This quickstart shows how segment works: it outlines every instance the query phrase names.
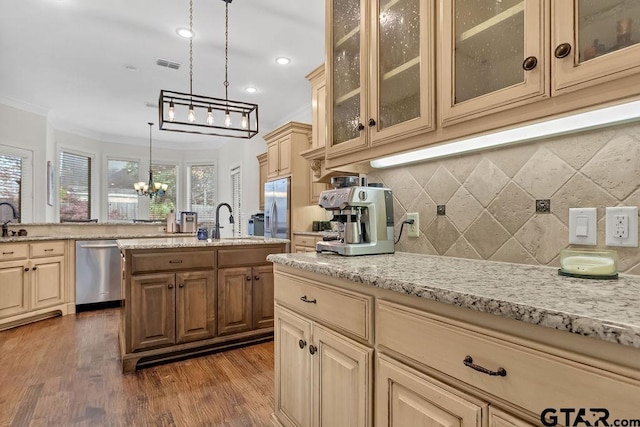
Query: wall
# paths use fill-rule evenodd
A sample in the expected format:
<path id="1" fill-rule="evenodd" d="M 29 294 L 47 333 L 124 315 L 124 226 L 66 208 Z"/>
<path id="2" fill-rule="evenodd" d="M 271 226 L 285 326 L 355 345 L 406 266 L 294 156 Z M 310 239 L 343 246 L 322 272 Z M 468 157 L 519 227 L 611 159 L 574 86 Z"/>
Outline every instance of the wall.
<path id="1" fill-rule="evenodd" d="M 598 248 L 605 248 L 605 206 L 640 206 L 640 124 L 635 123 L 544 140 L 510 147 L 395 168 L 373 170 L 369 175 L 369 182 L 382 182 L 393 190 L 396 237 L 407 212 L 420 212 L 420 238 L 408 238 L 405 231 L 395 250 L 418 253 L 519 263 L 559 266 L 559 251 L 568 246 L 568 209 L 572 207 L 596 207 L 598 211 Z M 640 250 L 635 248 L 610 247 L 618 252 L 618 271 L 640 275 Z M 535 213 L 535 199 L 551 199 L 551 213 Z M 446 205 L 446 216 L 436 216 L 436 205 Z"/>

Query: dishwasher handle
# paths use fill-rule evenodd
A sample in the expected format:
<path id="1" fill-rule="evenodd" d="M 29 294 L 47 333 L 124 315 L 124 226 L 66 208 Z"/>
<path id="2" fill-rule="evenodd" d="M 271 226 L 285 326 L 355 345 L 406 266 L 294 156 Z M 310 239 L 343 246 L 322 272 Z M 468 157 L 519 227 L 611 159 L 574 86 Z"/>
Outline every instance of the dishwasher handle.
<path id="1" fill-rule="evenodd" d="M 103 244 L 85 245 L 81 245 L 80 248 L 86 248 L 90 249 L 99 248 L 116 248 L 118 247 L 117 244 L 113 243 L 115 244 Z"/>

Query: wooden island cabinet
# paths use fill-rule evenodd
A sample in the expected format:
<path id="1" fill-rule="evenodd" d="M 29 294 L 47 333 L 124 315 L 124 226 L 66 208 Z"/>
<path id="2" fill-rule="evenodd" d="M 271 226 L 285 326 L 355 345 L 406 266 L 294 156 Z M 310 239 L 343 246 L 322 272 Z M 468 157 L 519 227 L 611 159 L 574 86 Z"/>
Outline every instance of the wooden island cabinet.
<path id="1" fill-rule="evenodd" d="M 120 336 L 123 372 L 129 372 L 146 365 L 229 347 L 271 339 L 273 335 L 273 273 L 271 264 L 265 260 L 268 254 L 285 252 L 285 243 L 279 240 L 237 239 L 208 242 L 189 238 L 177 238 L 137 240 L 119 240 L 122 256 L 122 288 L 124 299 Z"/>

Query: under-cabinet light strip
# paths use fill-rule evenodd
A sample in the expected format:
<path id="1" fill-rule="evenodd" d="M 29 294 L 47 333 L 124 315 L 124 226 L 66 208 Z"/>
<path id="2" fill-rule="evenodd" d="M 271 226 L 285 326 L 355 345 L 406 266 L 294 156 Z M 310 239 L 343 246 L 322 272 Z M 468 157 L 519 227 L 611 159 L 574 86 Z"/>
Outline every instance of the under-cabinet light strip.
<path id="1" fill-rule="evenodd" d="M 414 151 L 376 159 L 369 162 L 373 168 L 384 168 L 465 153 L 548 137 L 577 131 L 590 129 L 640 119 L 640 100 L 627 103 L 559 118 L 516 128 L 447 143 Z"/>

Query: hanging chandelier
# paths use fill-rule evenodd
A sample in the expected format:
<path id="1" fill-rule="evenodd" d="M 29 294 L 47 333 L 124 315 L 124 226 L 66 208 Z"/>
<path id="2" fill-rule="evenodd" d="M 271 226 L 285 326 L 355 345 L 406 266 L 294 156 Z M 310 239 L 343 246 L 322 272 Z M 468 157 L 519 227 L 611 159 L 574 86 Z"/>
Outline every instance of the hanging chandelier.
<path id="1" fill-rule="evenodd" d="M 143 181 L 134 183 L 134 188 L 138 196 L 149 196 L 150 198 L 164 196 L 167 189 L 168 189 L 168 185 L 160 182 L 154 182 L 153 178 L 152 167 L 152 129 L 153 123 L 148 121 L 149 129 L 149 180 L 147 184 Z"/>
<path id="2" fill-rule="evenodd" d="M 225 78 L 224 82 L 225 98 L 208 97 L 193 94 L 193 36 L 189 42 L 189 93 L 161 90 L 159 98 L 159 121 L 161 130 L 236 138 L 250 139 L 258 133 L 258 104 L 230 100 L 228 96 L 229 83 L 228 78 L 228 8 L 232 0 L 223 0 L 225 4 Z M 189 29 L 193 35 L 193 0 L 190 0 Z"/>

